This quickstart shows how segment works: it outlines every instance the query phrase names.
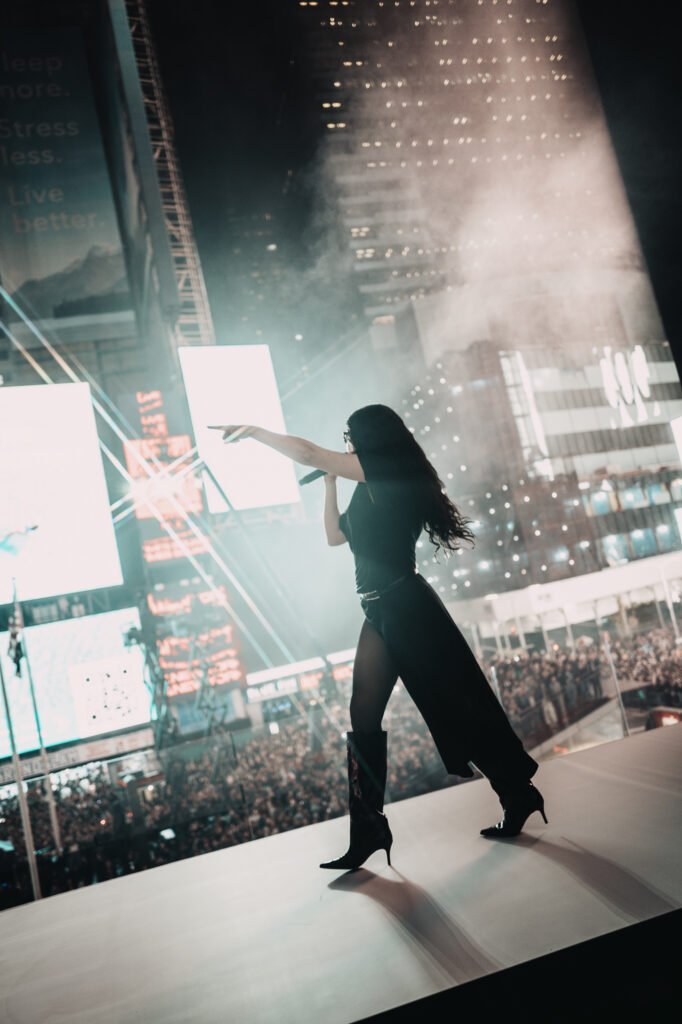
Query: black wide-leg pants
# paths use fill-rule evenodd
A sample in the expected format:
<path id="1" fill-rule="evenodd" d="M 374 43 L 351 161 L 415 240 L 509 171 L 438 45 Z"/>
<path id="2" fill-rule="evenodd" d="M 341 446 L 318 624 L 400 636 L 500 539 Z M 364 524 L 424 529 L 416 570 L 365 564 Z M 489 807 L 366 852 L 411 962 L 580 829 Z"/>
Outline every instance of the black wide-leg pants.
<path id="1" fill-rule="evenodd" d="M 472 778 L 471 762 L 486 776 L 498 795 L 525 784 L 540 766 L 525 750 L 470 647 L 439 596 L 422 575 L 416 573 L 375 600 L 360 599 L 365 616 L 383 638 L 402 682 L 425 720 L 448 773 Z"/>

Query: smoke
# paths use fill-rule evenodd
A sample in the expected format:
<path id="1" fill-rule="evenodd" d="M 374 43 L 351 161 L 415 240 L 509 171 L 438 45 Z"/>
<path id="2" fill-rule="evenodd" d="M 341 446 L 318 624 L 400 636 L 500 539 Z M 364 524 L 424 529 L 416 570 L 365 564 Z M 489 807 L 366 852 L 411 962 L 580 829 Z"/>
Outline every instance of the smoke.
<path id="1" fill-rule="evenodd" d="M 642 257 L 579 28 L 567 3 L 556 0 L 509 0 L 505 3 L 439 3 L 433 2 L 338 7 L 348 31 L 338 25 L 339 59 L 329 70 L 329 96 L 338 95 L 340 106 L 329 110 L 330 129 L 317 160 L 321 231 L 315 261 L 306 279 L 306 287 L 327 283 L 334 267 L 347 271 L 351 224 L 362 226 L 361 210 L 372 210 L 363 197 L 377 196 L 365 233 L 358 227 L 353 258 L 358 282 L 368 279 L 367 268 L 377 268 L 371 279 L 404 284 L 394 308 L 432 295 L 429 334 L 444 339 L 464 316 L 458 338 L 447 343 L 460 348 L 481 335 L 510 346 L 573 342 L 599 332 L 615 341 L 625 337 L 616 294 L 625 287 L 623 275 L 642 270 Z M 446 341 L 431 344 L 425 339 L 427 353 L 434 357 Z M 361 193 L 351 210 L 341 199 Z M 593 297 L 588 317 L 580 304 Z"/>

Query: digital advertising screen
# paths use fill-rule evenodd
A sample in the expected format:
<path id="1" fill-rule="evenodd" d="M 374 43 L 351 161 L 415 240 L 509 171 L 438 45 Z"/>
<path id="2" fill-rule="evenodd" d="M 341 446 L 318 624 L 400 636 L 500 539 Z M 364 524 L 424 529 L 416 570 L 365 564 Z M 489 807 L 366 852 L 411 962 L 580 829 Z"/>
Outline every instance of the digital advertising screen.
<path id="1" fill-rule="evenodd" d="M 135 415 L 139 421 L 141 437 L 124 441 L 124 452 L 128 471 L 131 477 L 130 499 L 133 503 L 134 513 L 140 522 L 139 531 L 144 562 L 150 564 L 171 562 L 207 552 L 209 545 L 208 538 L 201 532 L 193 532 L 186 516 L 204 511 L 203 490 L 199 476 L 186 467 L 194 456 L 194 444 L 187 434 L 170 434 L 165 408 L 164 397 L 160 390 L 136 391 L 133 397 Z"/>
<path id="2" fill-rule="evenodd" d="M 132 628 L 141 626 L 137 608 L 130 608 L 28 627 L 23 630 L 23 640 L 33 680 L 43 736 L 46 747 L 62 744 L 148 723 L 150 718 L 150 696 L 144 681 L 144 659 L 139 647 L 125 645 L 125 634 Z M 0 659 L 11 710 L 15 739 L 19 753 L 37 749 L 39 745 L 30 691 L 26 658 L 21 661 L 21 676 L 15 675 L 15 667 L 8 655 L 8 633 L 0 633 Z M 11 752 L 4 706 L 0 715 L 0 758 L 8 757 Z"/>
<path id="3" fill-rule="evenodd" d="M 224 443 L 221 432 L 209 429 L 210 425 L 235 424 L 254 424 L 279 433 L 287 433 L 269 348 L 266 344 L 182 347 L 178 351 L 198 452 L 217 479 L 231 505 L 238 510 L 298 502 L 301 500 L 293 461 L 275 450 L 251 438 L 229 444 Z M 205 474 L 206 493 L 209 510 L 214 513 L 227 511 L 228 507 L 209 476 Z"/>
<path id="4" fill-rule="evenodd" d="M 0 68 L 0 94 L 2 98 L 2 121 L 0 128 L 0 279 L 15 301 L 35 320 L 74 316 L 102 316 L 131 306 L 124 259 L 82 32 L 78 28 L 39 27 L 15 30 L 4 24 Z M 20 314 L 9 305 L 2 313 L 14 321 Z"/>
<path id="5" fill-rule="evenodd" d="M 168 698 L 198 692 L 203 678 L 210 686 L 238 685 L 244 682 L 245 675 L 241 655 L 239 634 L 235 624 L 227 619 L 223 602 L 227 604 L 228 594 L 224 585 L 209 589 L 204 585 L 170 583 L 155 588 L 148 596 L 148 608 L 157 621 L 158 653 L 159 663 L 166 680 Z"/>
<path id="6" fill-rule="evenodd" d="M 123 580 L 89 386 L 83 382 L 0 388 L 0 605 L 11 602 L 15 578 L 19 600 L 31 600 L 119 585 Z"/>

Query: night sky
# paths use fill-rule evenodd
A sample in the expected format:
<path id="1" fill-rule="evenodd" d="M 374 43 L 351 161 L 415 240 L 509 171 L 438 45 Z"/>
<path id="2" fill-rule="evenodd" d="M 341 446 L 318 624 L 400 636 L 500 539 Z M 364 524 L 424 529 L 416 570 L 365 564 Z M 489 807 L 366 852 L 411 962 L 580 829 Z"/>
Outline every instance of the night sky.
<path id="1" fill-rule="evenodd" d="M 233 219 L 270 211 L 275 219 L 274 236 L 282 260 L 302 273 L 313 258 L 316 243 L 313 211 L 315 158 L 321 139 L 318 101 L 313 94 L 303 40 L 297 30 L 295 5 L 279 0 L 228 6 L 221 0 L 198 0 L 190 5 L 151 0 L 149 5 L 162 74 L 176 130 L 176 142 L 195 228 L 195 233 L 219 340 L 231 336 L 225 326 L 231 322 L 238 290 L 230 287 L 235 227 Z M 308 336 L 309 324 L 300 322 L 293 309 L 283 309 L 290 339 L 301 330 Z M 269 343 L 279 324 L 266 322 Z"/>
<path id="2" fill-rule="evenodd" d="M 292 266 L 304 268 L 315 246 L 314 185 L 315 157 L 321 138 L 317 105 L 310 82 L 305 42 L 296 25 L 296 4 L 279 0 L 227 5 L 223 0 L 193 0 L 192 4 L 150 0 L 152 23 L 176 131 L 176 139 L 211 302 L 219 329 L 230 296 L 225 286 L 232 237 L 229 217 L 271 209 L 277 217 L 278 240 Z M 682 170 L 679 131 L 679 41 L 671 21 L 674 6 L 664 0 L 578 0 L 577 6 L 585 30 L 609 126 L 663 319 L 682 370 L 680 292 L 681 266 L 679 236 Z"/>
<path id="3" fill-rule="evenodd" d="M 680 147 L 680 112 L 679 34 L 673 27 L 673 5 L 657 0 L 650 3 L 636 3 L 631 0 L 579 0 L 577 5 L 585 31 L 609 127 L 650 274 L 669 339 L 674 348 L 678 370 L 682 374 L 682 327 L 680 229 L 682 222 L 682 151 Z"/>

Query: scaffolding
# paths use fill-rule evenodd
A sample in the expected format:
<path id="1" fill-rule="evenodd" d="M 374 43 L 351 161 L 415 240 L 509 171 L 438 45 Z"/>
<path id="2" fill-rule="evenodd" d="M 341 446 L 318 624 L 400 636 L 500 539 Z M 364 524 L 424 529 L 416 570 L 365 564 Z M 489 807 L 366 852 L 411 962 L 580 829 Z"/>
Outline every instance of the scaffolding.
<path id="1" fill-rule="evenodd" d="M 215 345 L 215 334 L 198 253 L 196 249 L 185 189 L 175 150 L 172 120 L 168 109 L 149 23 L 145 0 L 124 0 L 144 104 L 166 226 L 180 299 L 180 311 L 175 327 L 175 345 Z"/>

